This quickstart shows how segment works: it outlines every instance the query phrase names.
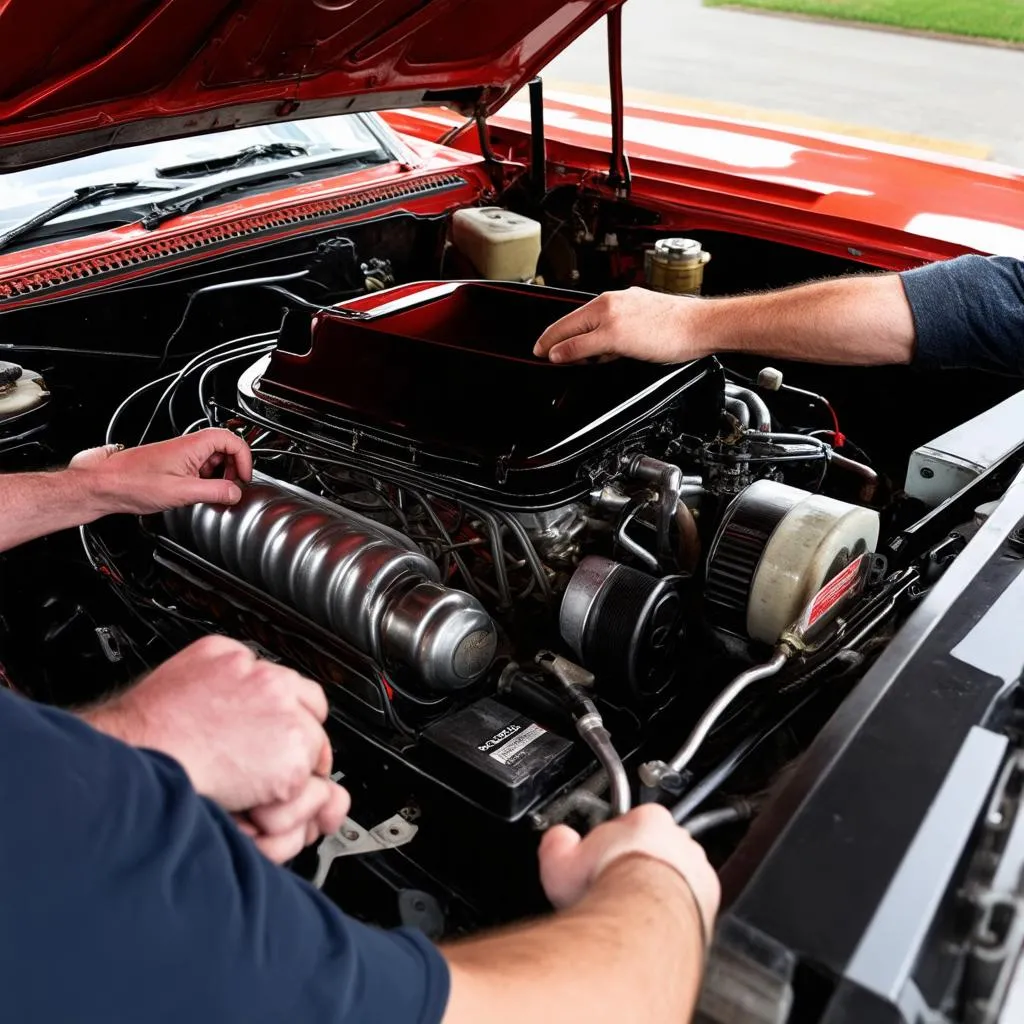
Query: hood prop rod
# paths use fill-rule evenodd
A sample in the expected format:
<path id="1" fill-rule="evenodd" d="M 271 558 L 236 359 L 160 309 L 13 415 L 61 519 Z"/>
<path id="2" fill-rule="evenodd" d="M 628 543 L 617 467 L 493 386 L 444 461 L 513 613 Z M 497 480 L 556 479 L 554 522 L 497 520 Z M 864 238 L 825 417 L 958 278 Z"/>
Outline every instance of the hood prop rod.
<path id="1" fill-rule="evenodd" d="M 539 76 L 529 81 L 529 95 L 531 122 L 530 179 L 536 193 L 542 200 L 547 191 L 547 161 L 543 101 L 543 82 Z"/>
<path id="2" fill-rule="evenodd" d="M 486 108 L 481 104 L 475 109 L 474 118 L 477 129 L 481 154 L 488 164 L 501 164 L 493 150 L 490 139 Z"/>
<path id="3" fill-rule="evenodd" d="M 609 183 L 619 198 L 628 198 L 631 186 L 631 175 L 624 140 L 624 105 L 622 71 L 622 7 L 618 6 L 607 14 L 607 34 L 612 143 L 609 174 Z"/>

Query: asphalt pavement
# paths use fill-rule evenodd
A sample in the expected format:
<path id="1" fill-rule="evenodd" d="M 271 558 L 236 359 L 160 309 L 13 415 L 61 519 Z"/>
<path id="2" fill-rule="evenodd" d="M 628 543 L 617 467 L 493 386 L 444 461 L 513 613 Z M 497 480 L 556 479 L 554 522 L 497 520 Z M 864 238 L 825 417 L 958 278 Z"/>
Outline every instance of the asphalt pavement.
<path id="1" fill-rule="evenodd" d="M 1021 116 L 1021 90 L 1024 85 L 1024 51 L 703 6 L 700 0 L 627 0 L 623 16 L 624 81 L 627 89 L 644 91 L 636 99 L 665 100 L 698 110 L 800 125 L 807 118 L 822 119 L 816 127 L 994 160 L 1024 168 L 1024 120 Z M 543 71 L 548 80 L 594 88 L 608 81 L 603 23 L 587 33 Z"/>

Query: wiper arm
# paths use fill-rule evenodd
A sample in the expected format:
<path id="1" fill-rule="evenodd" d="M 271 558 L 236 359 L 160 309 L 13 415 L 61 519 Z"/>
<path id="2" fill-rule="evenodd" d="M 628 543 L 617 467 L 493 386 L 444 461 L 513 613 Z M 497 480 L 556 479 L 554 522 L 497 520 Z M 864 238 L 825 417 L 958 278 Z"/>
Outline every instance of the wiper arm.
<path id="1" fill-rule="evenodd" d="M 158 168 L 155 172 L 157 177 L 176 178 L 206 175 L 245 166 L 260 160 L 306 156 L 310 152 L 305 145 L 279 142 L 253 145 L 229 155 Z"/>
<path id="2" fill-rule="evenodd" d="M 91 185 L 78 188 L 72 193 L 17 225 L 0 234 L 0 250 L 7 248 L 14 242 L 31 233 L 39 227 L 74 209 L 83 207 L 111 196 L 138 192 L 167 191 L 176 187 L 169 184 L 149 184 L 137 181 L 129 181 Z"/>
<path id="3" fill-rule="evenodd" d="M 324 167 L 341 167 L 366 161 L 382 162 L 388 158 L 377 147 L 359 151 L 333 152 L 316 159 L 312 158 L 298 165 L 285 168 L 268 168 L 226 180 L 217 181 L 207 186 L 191 189 L 184 195 L 152 203 L 148 213 L 140 219 L 142 227 L 147 230 L 154 230 L 169 220 L 188 213 L 209 201 L 234 191 L 243 189 L 279 178 L 295 176 Z"/>

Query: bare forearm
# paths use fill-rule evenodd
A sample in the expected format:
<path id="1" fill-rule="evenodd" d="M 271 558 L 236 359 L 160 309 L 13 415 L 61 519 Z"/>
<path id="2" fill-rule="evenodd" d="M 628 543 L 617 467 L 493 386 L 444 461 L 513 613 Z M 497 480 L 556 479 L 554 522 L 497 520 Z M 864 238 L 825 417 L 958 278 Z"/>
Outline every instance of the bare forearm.
<path id="1" fill-rule="evenodd" d="M 87 474 L 70 470 L 55 472 L 0 475 L 0 550 L 7 550 L 22 543 L 59 530 L 91 522 L 105 513 L 100 497 L 92 491 Z"/>
<path id="2" fill-rule="evenodd" d="M 206 429 L 185 436 L 126 450 L 119 444 L 85 450 L 74 457 L 67 468 L 58 472 L 0 475 L 0 551 L 55 531 L 85 524 L 110 513 L 147 514 L 201 502 L 233 504 L 241 498 L 240 482 L 251 480 L 252 458 L 246 443 L 228 430 Z"/>
<path id="3" fill-rule="evenodd" d="M 912 314 L 899 277 L 891 274 L 837 279 L 765 294 L 695 302 L 692 322 L 687 325 L 687 336 L 699 341 L 707 352 L 746 352 L 811 362 L 852 365 L 874 365 L 911 362 L 915 340 Z"/>
<path id="4" fill-rule="evenodd" d="M 698 991 L 703 958 L 699 919 L 692 899 L 677 873 L 667 865 L 643 857 L 628 857 L 610 866 L 580 905 L 547 920 L 444 948 L 452 973 L 452 991 L 445 1024 L 462 1024 L 485 1020 L 492 1024 L 520 1024 L 524 1020 L 558 1020 L 564 1024 L 620 1024 L 625 1020 L 644 1020 L 646 1024 L 677 1024 L 690 1018 Z"/>

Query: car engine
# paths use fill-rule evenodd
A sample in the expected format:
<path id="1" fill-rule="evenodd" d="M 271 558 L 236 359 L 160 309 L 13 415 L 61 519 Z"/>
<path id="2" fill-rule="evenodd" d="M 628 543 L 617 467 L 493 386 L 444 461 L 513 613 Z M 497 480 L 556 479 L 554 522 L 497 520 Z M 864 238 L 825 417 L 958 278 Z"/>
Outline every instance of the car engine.
<path id="1" fill-rule="evenodd" d="M 104 296 L 91 309 L 104 338 L 114 338 L 118 321 L 147 324 L 163 346 L 131 353 L 62 349 L 59 364 L 20 371 L 0 394 L 0 452 L 5 470 L 53 465 L 105 429 L 105 442 L 136 445 L 215 425 L 236 432 L 252 448 L 255 474 L 235 507 L 199 505 L 139 520 L 116 516 L 8 554 L 0 624 L 6 638 L 2 680 L 36 698 L 71 706 L 112 691 L 203 634 L 224 633 L 322 683 L 329 699 L 334 772 L 354 797 L 350 820 L 291 865 L 350 912 L 380 925 L 414 925 L 439 938 L 544 910 L 535 864 L 538 836 L 558 822 L 584 831 L 640 802 L 660 801 L 703 843 L 716 866 L 726 865 L 802 755 L 933 580 L 963 547 L 978 506 L 999 497 L 1009 471 L 995 468 L 949 507 L 936 508 L 945 458 L 917 497 L 889 483 L 906 453 L 871 425 L 863 395 L 846 385 L 832 406 L 829 376 L 708 358 L 670 367 L 625 360 L 557 366 L 531 353 L 542 331 L 591 297 L 577 289 L 475 277 L 451 255 L 447 275 L 426 278 L 401 255 L 418 251 L 411 223 L 369 228 L 362 241 L 379 256 L 361 262 L 350 239 L 332 237 L 281 274 L 239 266 L 229 279 L 179 291 Z M 56 304 L 15 321 L 26 358 L 38 338 L 50 345 L 71 322 Z M 692 273 L 689 247 L 669 239 L 663 271 Z M 925 431 L 941 405 L 926 400 L 903 409 Z M 875 458 L 845 435 L 837 412 Z"/>
<path id="2" fill-rule="evenodd" d="M 486 919 L 473 883 L 452 876 L 459 858 L 426 849 L 422 834 L 468 818 L 512 846 L 561 820 L 586 828 L 654 794 L 669 794 L 686 820 L 722 785 L 694 789 L 699 766 L 741 732 L 751 751 L 797 716 L 814 691 L 793 676 L 813 677 L 883 579 L 874 469 L 834 450 L 831 431 L 783 427 L 764 396 L 785 396 L 826 425 L 835 417 L 824 398 L 790 388 L 770 369 L 757 382 L 732 380 L 714 358 L 669 367 L 627 361 L 559 366 L 531 356 L 533 342 L 549 324 L 586 301 L 582 294 L 538 285 L 466 280 L 415 283 L 379 290 L 337 306 L 289 311 L 276 333 L 216 346 L 184 366 L 155 405 L 142 389 L 119 408 L 107 436 L 133 404 L 149 417 L 144 438 L 185 376 L 197 381 L 201 425 L 222 424 L 246 437 L 257 469 L 238 506 L 182 508 L 142 522 L 132 553 L 114 555 L 100 528 L 82 531 L 91 558 L 115 579 L 136 579 L 132 597 L 187 623 L 241 637 L 261 654 L 295 665 L 328 687 L 339 765 L 348 785 L 365 786 L 382 848 L 397 844 L 433 882 L 387 879 L 397 890 L 425 891 L 433 908 L 459 894 Z M 310 871 L 323 884 L 340 849 L 333 846 Z M 523 881 L 509 884 L 510 899 L 523 900 L 532 857 L 523 856 Z M 738 821 L 756 812 L 756 793 L 731 806 Z M 777 672 L 788 681 L 768 694 L 757 682 Z M 350 832 L 372 844 L 374 828 Z"/>

